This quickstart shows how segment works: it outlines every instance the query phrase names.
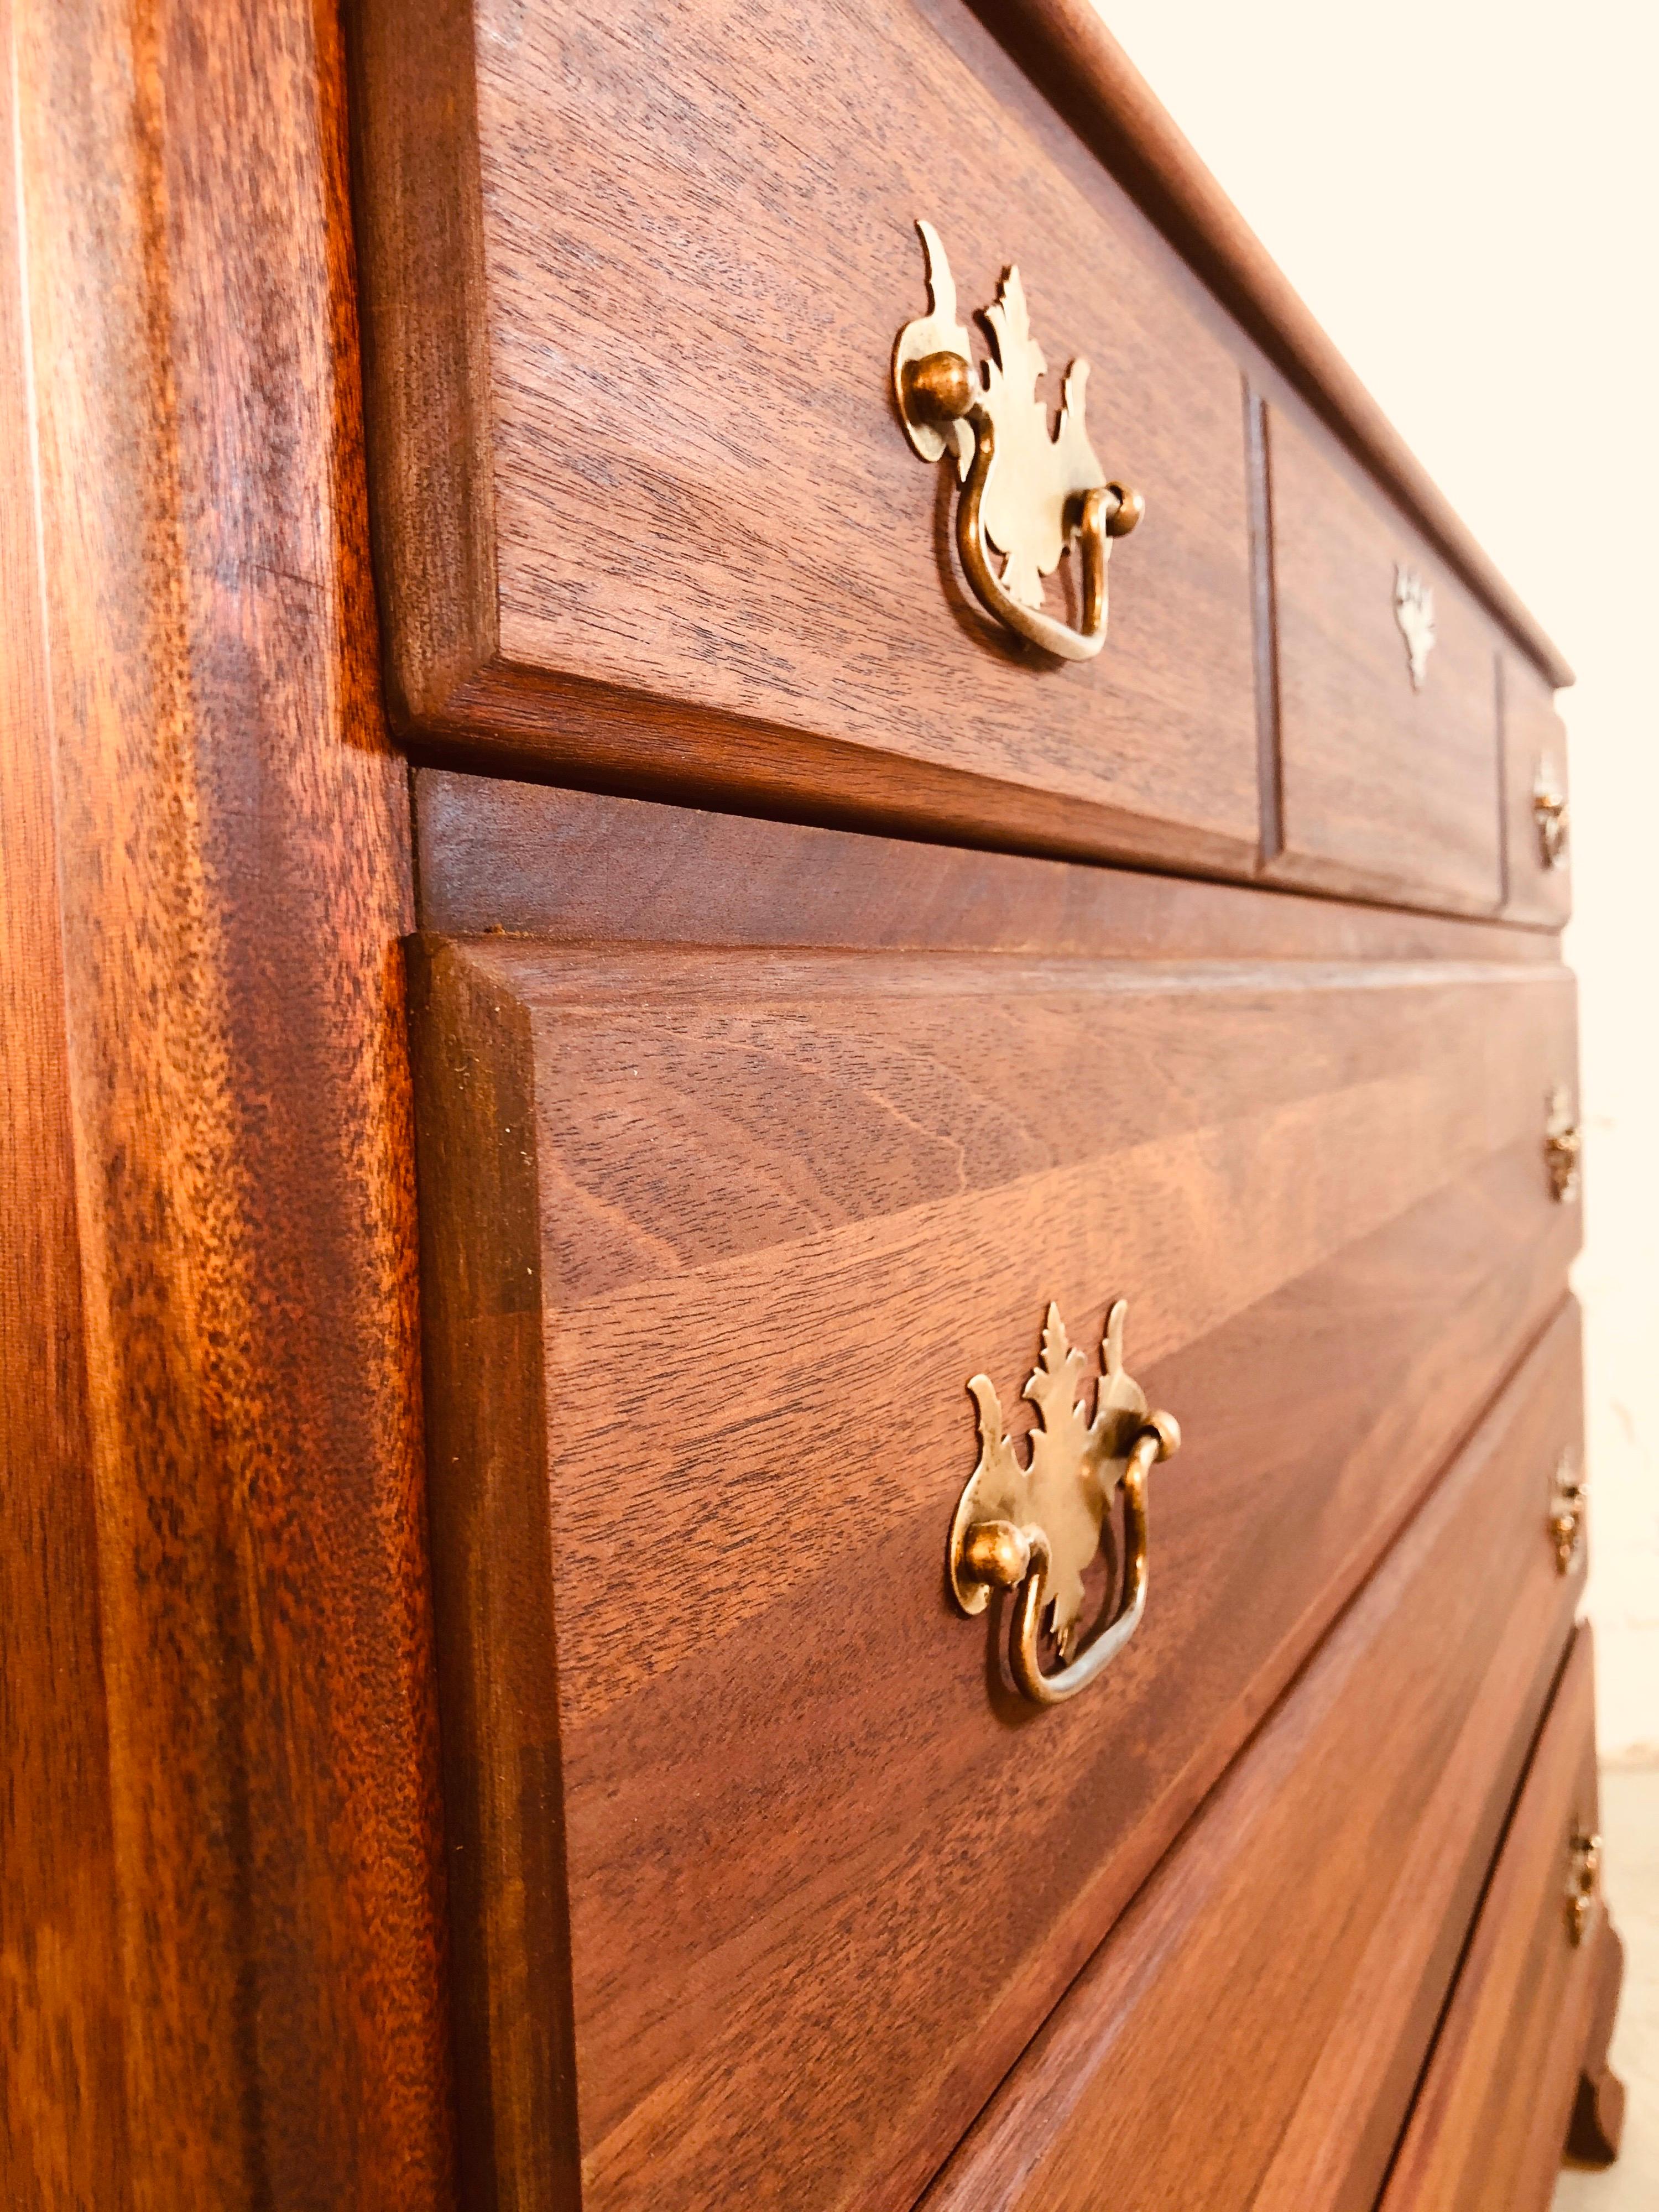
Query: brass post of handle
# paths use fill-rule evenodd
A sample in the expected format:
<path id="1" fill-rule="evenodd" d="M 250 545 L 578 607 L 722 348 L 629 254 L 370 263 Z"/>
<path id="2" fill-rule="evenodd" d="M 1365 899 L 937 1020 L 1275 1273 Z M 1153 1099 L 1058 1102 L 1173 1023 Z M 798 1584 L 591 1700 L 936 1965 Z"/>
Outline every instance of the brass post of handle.
<path id="1" fill-rule="evenodd" d="M 1025 1389 L 1040 1410 L 1028 1464 L 1021 1462 L 1003 1428 L 1000 1401 L 988 1376 L 976 1375 L 969 1385 L 980 1414 L 981 1460 L 961 1496 L 952 1523 L 948 1560 L 951 1587 L 963 1612 L 982 1611 L 993 1589 L 1016 1592 L 1008 1644 L 1010 1671 L 1021 1694 L 1042 1706 L 1064 1703 L 1097 1679 L 1133 1637 L 1146 1612 L 1149 1575 L 1148 1479 L 1152 1467 L 1180 1449 L 1180 1428 L 1172 1414 L 1149 1410 L 1143 1393 L 1122 1367 L 1121 1346 L 1127 1310 L 1121 1301 L 1111 1309 L 1093 1419 L 1085 1425 L 1075 1395 L 1083 1356 L 1071 1348 L 1056 1306 L 1049 1304 L 1041 1358 Z M 1124 1562 L 1115 1610 L 1079 1648 L 1084 1572 L 1099 1548 L 1107 1515 L 1119 1493 L 1123 1498 Z M 1044 1674 L 1038 1648 L 1045 1613 L 1065 1663 Z"/>

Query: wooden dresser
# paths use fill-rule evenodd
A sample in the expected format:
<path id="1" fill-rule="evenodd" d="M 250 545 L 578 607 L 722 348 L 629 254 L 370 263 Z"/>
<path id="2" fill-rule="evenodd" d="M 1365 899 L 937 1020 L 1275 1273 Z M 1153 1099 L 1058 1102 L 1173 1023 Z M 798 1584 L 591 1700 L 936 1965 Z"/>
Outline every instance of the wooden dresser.
<path id="1" fill-rule="evenodd" d="M 1 1502 L 0 2198 L 79 2212 L 1530 2212 L 1564 2154 L 1613 2156 L 1623 2094 L 1606 2063 L 1622 1956 L 1600 1887 L 1577 1316 L 1565 1285 L 1581 1221 L 1560 658 L 1390 430 L 1082 0 L 8 0 L 0 506 L 8 597 L 0 776 L 0 1385 L 8 1478 Z"/>

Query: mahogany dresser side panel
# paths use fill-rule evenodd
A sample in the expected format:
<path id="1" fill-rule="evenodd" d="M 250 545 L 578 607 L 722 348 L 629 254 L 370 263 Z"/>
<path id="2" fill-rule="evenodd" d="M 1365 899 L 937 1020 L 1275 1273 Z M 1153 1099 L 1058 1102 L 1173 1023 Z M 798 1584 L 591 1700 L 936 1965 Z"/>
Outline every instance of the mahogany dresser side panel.
<path id="1" fill-rule="evenodd" d="M 21 219 L 11 161 L 0 185 L 0 575 L 8 615 L 0 632 L 0 1757 L 6 1779 L 0 1810 L 0 2200 L 21 2212 L 65 2212 L 84 2204 L 126 2212 L 132 2202 L 124 2044 L 125 2005 L 117 1941 L 116 1856 L 101 1644 L 97 1505 L 88 1456 L 88 1391 L 58 888 L 49 678 L 41 596 Z M 11 148 L 15 127 L 10 0 L 0 0 L 0 142 Z"/>
<path id="2" fill-rule="evenodd" d="M 14 0 L 7 64 L 19 103 L 13 151 L 22 196 L 38 529 L 88 1400 L 83 1480 L 90 1485 L 107 1743 L 106 1788 L 113 1887 L 76 1932 L 87 1992 L 121 1990 L 120 2081 L 95 2124 L 134 2206 L 249 2212 L 441 2212 L 452 2202 L 447 1981 L 420 1430 L 412 1149 L 399 941 L 410 910 L 406 775 L 382 728 L 368 567 L 339 37 L 331 7 L 274 0 L 203 11 L 179 1 Z M 86 1540 L 84 1492 L 55 1496 L 66 1583 Z"/>

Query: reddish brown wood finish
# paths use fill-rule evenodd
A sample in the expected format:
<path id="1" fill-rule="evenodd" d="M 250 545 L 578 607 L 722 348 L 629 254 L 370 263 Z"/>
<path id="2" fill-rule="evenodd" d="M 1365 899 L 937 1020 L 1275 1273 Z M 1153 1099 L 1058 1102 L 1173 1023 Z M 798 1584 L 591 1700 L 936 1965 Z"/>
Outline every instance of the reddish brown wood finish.
<path id="1" fill-rule="evenodd" d="M 1299 424 L 1277 409 L 1269 412 L 1267 445 L 1271 480 L 1282 848 L 1270 868 L 1274 878 L 1354 894 L 1494 914 L 1504 899 L 1496 631 L 1485 614 L 1316 424 Z M 1394 611 L 1396 566 L 1415 569 L 1432 588 L 1437 635 L 1420 690 L 1413 689 L 1407 647 Z"/>
<path id="2" fill-rule="evenodd" d="M 1573 1834 L 1595 1832 L 1597 1807 L 1590 1633 L 1582 1627 L 1533 1759 L 1380 2208 L 1380 2212 L 1541 2212 L 1549 2203 L 1569 2124 L 1596 1994 L 1600 1946 L 1589 1936 L 1576 1948 L 1569 1938 L 1567 1906 Z"/>
<path id="3" fill-rule="evenodd" d="M 424 907 L 441 927 L 635 939 L 608 954 L 506 940 L 429 944 L 417 956 L 452 1893 L 470 2203 L 534 2211 L 913 2200 L 1555 1309 L 1577 1213 L 1548 1199 L 1536 1129 L 1545 1083 L 1571 1077 L 1571 1011 L 1546 933 L 590 799 L 422 778 Z M 0 193 L 0 2195 L 9 2206 L 441 2212 L 453 2203 L 442 1868 L 416 1379 L 410 1102 L 398 950 L 414 917 L 403 765 L 387 745 L 378 693 L 345 187 L 341 55 L 331 0 L 0 0 L 11 158 Z M 360 195 L 375 275 L 387 602 L 400 688 L 428 756 L 983 843 L 1249 873 L 1257 857 L 1243 337 L 956 0 L 801 12 L 749 0 L 584 19 L 546 0 L 353 10 L 366 94 Z M 1018 256 L 1054 356 L 1097 356 L 1091 417 L 1103 453 L 1152 492 L 1153 519 L 1114 568 L 1114 646 L 1092 671 L 1036 667 L 988 631 L 952 579 L 945 489 L 904 447 L 884 394 L 892 328 L 921 303 L 914 213 L 945 228 L 966 300 Z M 1042 1302 L 1052 1291 L 1083 1339 L 1133 1292 L 1136 1370 L 1188 1419 L 1184 1455 L 1158 1479 L 1153 1612 L 1103 1696 L 1057 1716 L 1016 1704 L 986 1625 L 945 1607 L 942 1526 L 974 1438 L 961 1383 L 991 1367 L 1018 1414 Z M 1338 375 L 1317 395 L 1532 653 L 1565 676 Z M 1311 327 L 1279 316 L 1232 217 L 1194 258 L 1293 376 Z M 1201 204 L 1125 80 L 1117 157 L 1158 220 Z M 1091 48 L 1067 0 L 1030 0 L 1027 54 Z M 1464 896 L 1443 872 L 1330 877 L 1379 900 Z"/>
<path id="4" fill-rule="evenodd" d="M 1569 790 L 1566 735 L 1549 689 L 1529 663 L 1510 653 L 1503 657 L 1501 673 L 1504 751 L 1506 884 L 1504 915 L 1511 919 L 1558 930 L 1568 920 L 1571 902 L 1571 840 L 1570 815 L 1563 864 L 1553 869 L 1546 866 L 1534 799 L 1540 767 L 1547 767 L 1553 786 L 1565 795 Z"/>
<path id="5" fill-rule="evenodd" d="M 504 938 L 425 946 L 417 994 L 431 1455 L 462 2014 L 475 2166 L 522 2206 L 569 2205 L 575 2143 L 588 2212 L 732 2197 L 794 2207 L 908 2204 L 1554 1306 L 1577 1225 L 1548 1195 L 1540 1142 L 1544 1088 L 1571 1060 L 1571 1000 L 1558 972 L 1516 967 L 1255 967 L 917 956 L 564 950 Z M 1182 1459 L 1159 1477 L 1148 1621 L 1100 1693 L 1043 1715 L 1009 1695 L 987 1626 L 955 1618 L 939 1586 L 943 1531 L 975 1452 L 966 1376 L 983 1366 L 1013 1406 L 1049 1296 L 1086 1344 L 1114 1291 L 1131 1297 L 1131 1365 L 1188 1428 Z"/>
<path id="6" fill-rule="evenodd" d="M 912 842 L 424 769 L 415 774 L 419 910 L 424 929 L 458 935 L 499 929 L 552 939 L 1050 952 L 1146 958 L 1551 961 L 1555 941 L 1539 932 L 1123 871 Z"/>
<path id="7" fill-rule="evenodd" d="M 1091 0 L 970 0 L 974 7 L 1063 114 L 1300 393 L 1404 505 L 1555 687 L 1574 681 L 1570 666 L 1492 564 L 1243 221 L 1112 35 Z"/>
<path id="8" fill-rule="evenodd" d="M 1395 1549 L 1049 2020 L 925 2199 L 926 2212 L 1147 2212 L 1179 2204 L 1224 2212 L 1370 2212 L 1384 2175 L 1583 1591 L 1582 1572 L 1560 1577 L 1546 1526 L 1556 1455 L 1579 1434 L 1577 1315 L 1561 1313 Z"/>
<path id="9" fill-rule="evenodd" d="M 16 94 L 4 288 L 7 707 L 4 856 L 9 1154 L 0 1171 L 0 1358 L 6 1410 L 4 1996 L 8 2205 L 434 2212 L 451 2200 L 443 1954 L 422 1520 L 408 1103 L 398 939 L 410 913 L 404 778 L 381 732 L 372 646 L 338 54 L 330 9 L 282 0 L 202 11 L 159 0 L 13 0 L 4 77 Z"/>
<path id="10" fill-rule="evenodd" d="M 1222 317 L 1119 189 L 1043 117 L 1007 105 L 971 65 L 975 52 L 1006 65 L 967 11 L 953 7 L 949 40 L 906 5 L 637 4 L 583 15 L 540 0 L 409 10 L 386 0 L 361 9 L 361 180 L 380 574 L 392 685 L 412 738 L 495 766 L 544 763 L 560 774 L 961 838 L 1249 872 L 1258 838 L 1243 402 L 1238 362 Z M 909 451 L 890 396 L 894 334 L 926 305 L 915 216 L 942 227 L 969 313 L 1017 258 L 1054 366 L 1088 355 L 1090 424 L 1111 471 L 1146 492 L 1150 518 L 1113 557 L 1111 641 L 1099 661 L 1070 667 L 1033 655 L 981 616 L 950 565 L 947 483 Z"/>
<path id="11" fill-rule="evenodd" d="M 1567 2136 L 1567 2156 L 1582 2164 L 1603 2166 L 1617 2158 L 1620 2148 L 1626 2106 L 1625 2084 L 1610 2069 L 1609 2054 L 1624 1975 L 1625 1947 L 1609 1919 L 1603 1914 L 1595 1930 L 1596 1956 L 1591 1970 L 1593 1986 L 1589 2022 Z"/>
<path id="12" fill-rule="evenodd" d="M 0 566 L 9 616 L 0 629 L 0 1747 L 6 1778 L 0 1814 L 0 2200 L 21 2212 L 92 2206 L 123 2212 L 131 2204 L 106 1709 L 100 1648 L 96 1502 L 88 1455 L 87 1376 L 64 1016 L 63 943 L 57 896 L 48 684 L 28 393 L 26 317 L 14 168 L 9 162 L 0 195 Z M 15 144 L 14 76 L 9 65 L 0 76 L 0 137 Z M 9 6 L 0 5 L 0 39 L 12 53 Z"/>

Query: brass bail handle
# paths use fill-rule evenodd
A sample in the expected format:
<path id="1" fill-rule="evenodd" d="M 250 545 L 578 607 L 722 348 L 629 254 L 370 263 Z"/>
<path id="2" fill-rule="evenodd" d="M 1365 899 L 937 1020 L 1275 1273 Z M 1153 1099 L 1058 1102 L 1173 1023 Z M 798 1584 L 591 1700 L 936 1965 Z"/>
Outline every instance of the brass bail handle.
<path id="1" fill-rule="evenodd" d="M 1548 757 L 1540 757 L 1533 790 L 1533 810 L 1538 834 L 1540 866 L 1547 870 L 1559 870 L 1566 865 L 1569 822 L 1568 803 Z"/>
<path id="2" fill-rule="evenodd" d="M 968 1614 L 982 1612 L 994 1589 L 1017 1591 L 1010 1629 L 1010 1668 L 1020 1692 L 1038 1705 L 1063 1704 L 1098 1678 L 1132 1638 L 1145 1614 L 1149 1580 L 1148 1480 L 1152 1465 L 1179 1450 L 1181 1430 L 1172 1414 L 1149 1410 L 1143 1393 L 1122 1367 L 1121 1346 L 1127 1308 L 1119 1301 L 1109 1316 L 1094 1416 L 1085 1425 L 1076 1397 L 1083 1356 L 1071 1348 L 1056 1306 L 1049 1305 L 1041 1359 L 1024 1389 L 1039 1409 L 1028 1463 L 1022 1463 L 1003 1429 L 1000 1401 L 988 1376 L 976 1376 L 969 1385 L 980 1415 L 981 1460 L 957 1504 L 949 1547 L 949 1575 L 958 1607 Z M 1098 1549 L 1107 1515 L 1120 1492 L 1124 1502 L 1124 1565 L 1116 1607 L 1079 1650 L 1084 1574 Z M 1046 1613 L 1065 1663 L 1050 1674 L 1042 1669 L 1037 1644 Z"/>
<path id="3" fill-rule="evenodd" d="M 1548 1528 L 1554 1546 L 1559 1573 L 1564 1576 L 1571 1572 L 1581 1556 L 1587 1507 L 1587 1493 L 1583 1483 L 1578 1480 L 1575 1455 L 1570 1448 L 1562 1452 L 1557 1466 Z"/>
<path id="4" fill-rule="evenodd" d="M 1567 1923 L 1570 1940 L 1575 1947 L 1581 1945 L 1595 1917 L 1597 1902 L 1602 1850 L 1602 1838 L 1576 1820 L 1569 1841 L 1571 1869 L 1567 1899 Z"/>
<path id="5" fill-rule="evenodd" d="M 1083 422 L 1088 362 L 1074 359 L 1067 371 L 1059 424 L 1053 431 L 1035 387 L 1047 364 L 1032 335 L 1018 269 L 1007 270 L 996 301 L 983 316 L 997 353 L 994 368 L 975 370 L 966 328 L 957 322 L 954 280 L 937 232 L 926 222 L 918 223 L 927 258 L 932 311 L 902 327 L 895 343 L 894 392 L 913 449 L 930 463 L 952 455 L 963 482 L 954 526 L 958 554 L 969 585 L 988 612 L 1030 642 L 1061 660 L 1086 661 L 1103 650 L 1108 623 L 1107 566 L 1113 539 L 1130 534 L 1143 516 L 1139 494 L 1105 479 Z M 1074 628 L 1043 611 L 1041 582 L 1073 541 L 1081 551 L 1080 624 Z M 1005 557 L 1000 573 L 993 563 L 993 549 Z"/>
<path id="6" fill-rule="evenodd" d="M 1133 1635 L 1145 1613 L 1148 1583 L 1149 1537 L 1147 1485 L 1151 1467 L 1179 1449 L 1179 1428 L 1172 1415 L 1154 1413 L 1135 1439 L 1120 1485 L 1125 1504 L 1125 1559 L 1123 1589 L 1117 1610 L 1070 1663 L 1047 1675 L 1042 1670 L 1037 1646 L 1042 1616 L 1047 1599 L 1052 1547 L 1041 1528 L 1019 1528 L 1010 1523 L 981 1523 L 969 1532 L 963 1572 L 993 1587 L 1018 1588 L 1010 1636 L 1010 1667 L 1018 1687 L 1031 1702 L 1049 1706 L 1067 1701 L 1098 1678 Z"/>

